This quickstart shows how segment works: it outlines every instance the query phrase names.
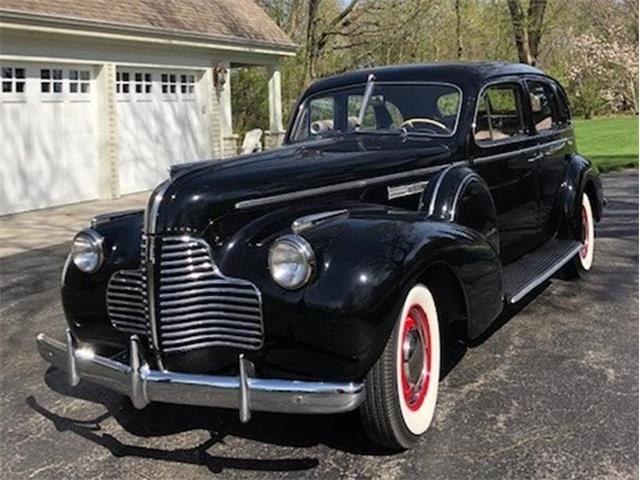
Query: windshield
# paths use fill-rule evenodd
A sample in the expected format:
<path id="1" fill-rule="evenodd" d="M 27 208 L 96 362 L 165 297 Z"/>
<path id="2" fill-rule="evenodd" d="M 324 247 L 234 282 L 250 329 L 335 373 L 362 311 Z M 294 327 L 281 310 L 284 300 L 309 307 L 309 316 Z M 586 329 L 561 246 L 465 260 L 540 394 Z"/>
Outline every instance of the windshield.
<path id="1" fill-rule="evenodd" d="M 291 141 L 300 141 L 318 137 L 358 130 L 362 133 L 398 131 L 435 136 L 451 136 L 455 133 L 461 104 L 461 91 L 456 87 L 448 84 L 428 83 L 374 83 L 373 91 L 366 105 L 362 122 L 358 129 L 358 120 L 365 93 L 365 85 L 361 85 L 320 93 L 308 98 L 299 109 L 290 138 Z"/>

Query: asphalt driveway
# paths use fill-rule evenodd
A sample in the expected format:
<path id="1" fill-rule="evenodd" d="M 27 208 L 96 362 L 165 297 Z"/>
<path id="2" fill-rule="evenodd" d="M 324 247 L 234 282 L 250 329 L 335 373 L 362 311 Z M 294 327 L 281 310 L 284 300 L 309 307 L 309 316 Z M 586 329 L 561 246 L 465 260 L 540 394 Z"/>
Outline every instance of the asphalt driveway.
<path id="1" fill-rule="evenodd" d="M 66 243 L 0 257 L 0 369 L 0 479 L 43 478 L 166 479 L 227 478 L 385 478 L 389 479 L 440 478 L 638 478 L 638 171 L 632 170 L 604 176 L 609 205 L 604 221 L 598 226 L 595 267 L 589 277 L 576 283 L 554 279 L 516 309 L 503 316 L 484 341 L 465 352 L 443 382 L 435 421 L 427 436 L 410 452 L 396 455 L 368 446 L 355 414 L 323 417 L 256 414 L 248 425 L 239 425 L 236 412 L 153 404 L 141 412 L 133 409 L 127 399 L 84 382 L 74 389 L 67 386 L 64 374 L 43 364 L 35 349 L 35 336 L 39 331 L 62 338 L 63 318 L 58 293 L 59 275 L 68 247 Z"/>

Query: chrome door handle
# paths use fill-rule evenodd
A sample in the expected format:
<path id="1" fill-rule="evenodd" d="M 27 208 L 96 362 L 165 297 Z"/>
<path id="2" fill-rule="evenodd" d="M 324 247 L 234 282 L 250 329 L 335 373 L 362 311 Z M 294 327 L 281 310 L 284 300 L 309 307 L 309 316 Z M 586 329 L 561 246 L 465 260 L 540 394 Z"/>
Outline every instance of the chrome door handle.
<path id="1" fill-rule="evenodd" d="M 541 153 L 529 158 L 526 160 L 530 163 L 533 163 L 543 158 L 545 156 Z"/>

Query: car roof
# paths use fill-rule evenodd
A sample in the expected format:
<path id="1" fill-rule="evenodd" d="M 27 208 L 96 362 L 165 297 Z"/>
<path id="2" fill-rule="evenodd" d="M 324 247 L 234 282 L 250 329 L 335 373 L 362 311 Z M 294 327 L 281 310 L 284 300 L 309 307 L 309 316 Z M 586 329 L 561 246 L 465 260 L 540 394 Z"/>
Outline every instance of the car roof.
<path id="1" fill-rule="evenodd" d="M 441 63 L 401 65 L 367 68 L 325 78 L 317 81 L 307 89 L 305 96 L 317 92 L 366 82 L 369 75 L 374 74 L 377 81 L 423 81 L 452 83 L 462 87 L 483 84 L 487 80 L 494 77 L 509 75 L 528 74 L 545 75 L 542 71 L 534 67 L 525 64 L 504 62 L 459 62 L 455 63 Z"/>

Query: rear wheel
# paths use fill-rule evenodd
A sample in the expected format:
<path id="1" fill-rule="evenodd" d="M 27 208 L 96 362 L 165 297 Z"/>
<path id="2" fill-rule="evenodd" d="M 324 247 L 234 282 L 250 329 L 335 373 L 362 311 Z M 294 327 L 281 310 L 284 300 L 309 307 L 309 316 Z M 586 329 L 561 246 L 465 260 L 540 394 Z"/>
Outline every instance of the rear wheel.
<path id="1" fill-rule="evenodd" d="M 582 241 L 583 245 L 581 249 L 576 255 L 574 259 L 568 265 L 566 271 L 570 277 L 578 277 L 584 274 L 590 270 L 593 264 L 595 242 L 593 210 L 588 196 L 585 192 L 582 197 L 580 212 L 580 217 L 582 232 Z"/>
<path id="2" fill-rule="evenodd" d="M 416 284 L 407 294 L 401 306 L 393 332 L 381 356 L 368 374 L 365 385 L 366 396 L 360 410 L 364 427 L 371 440 L 381 445 L 395 449 L 407 449 L 429 428 L 434 415 L 437 397 L 440 368 L 440 336 L 437 311 L 434 299 L 429 289 L 421 284 Z"/>

